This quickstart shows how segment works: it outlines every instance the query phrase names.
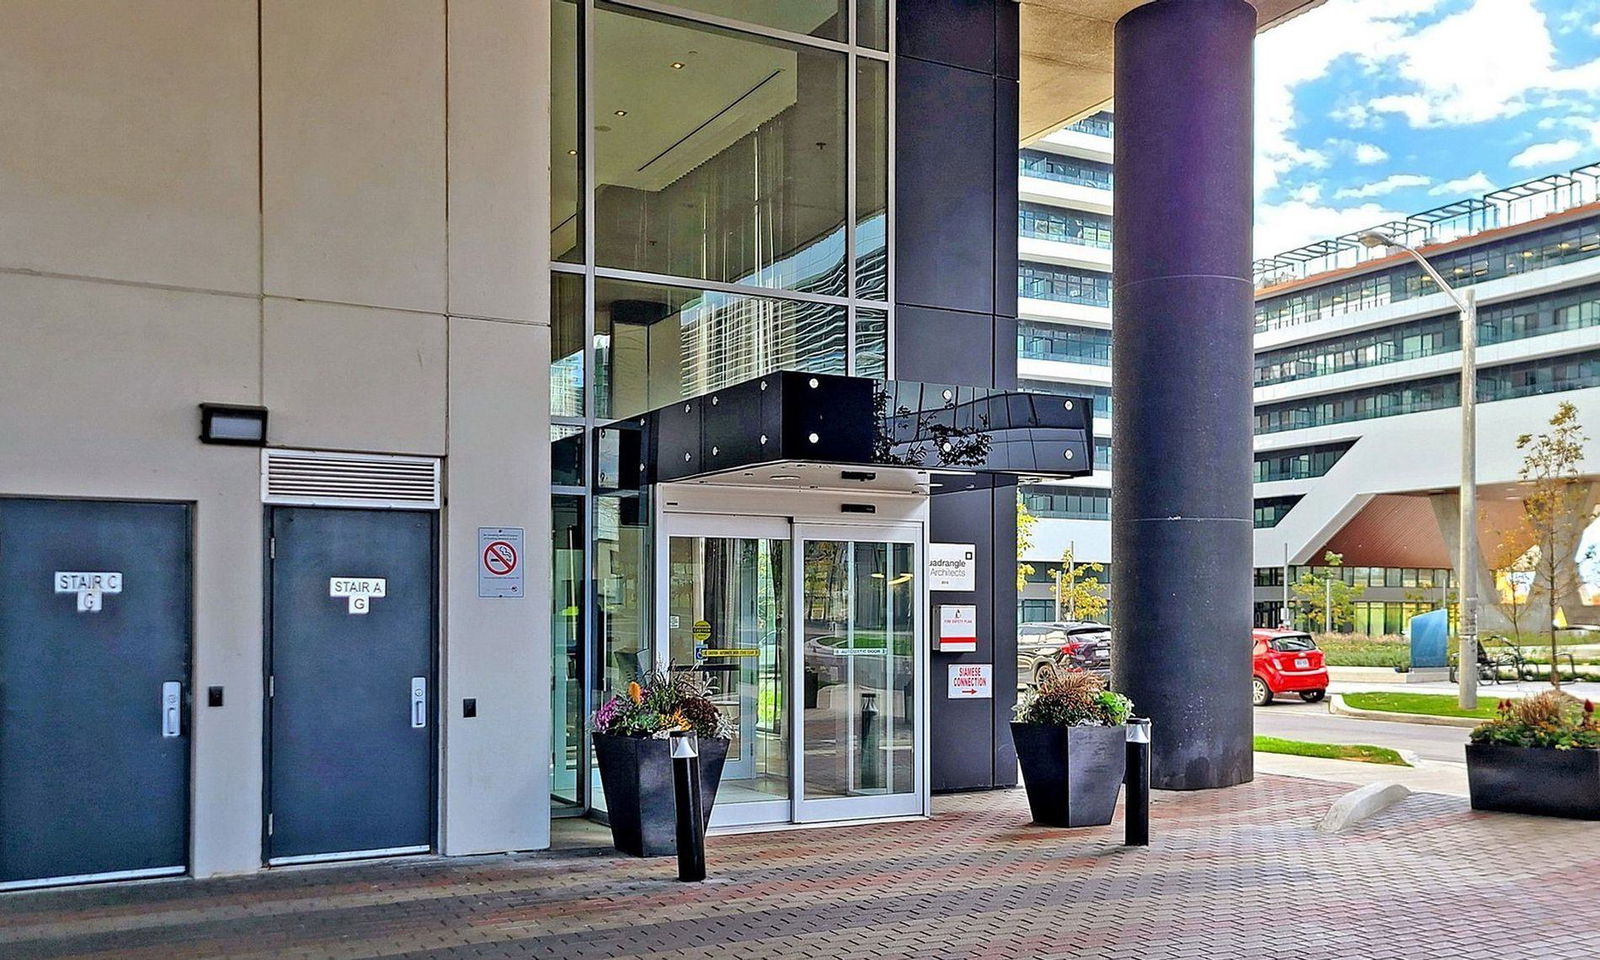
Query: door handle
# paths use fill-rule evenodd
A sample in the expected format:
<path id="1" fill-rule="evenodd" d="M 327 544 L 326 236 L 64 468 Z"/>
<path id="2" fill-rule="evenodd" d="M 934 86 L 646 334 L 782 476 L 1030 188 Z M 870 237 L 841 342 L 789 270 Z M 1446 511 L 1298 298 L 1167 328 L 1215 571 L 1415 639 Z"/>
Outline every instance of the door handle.
<path id="1" fill-rule="evenodd" d="M 427 727 L 427 677 L 412 677 L 411 682 L 411 727 L 419 729 Z"/>
<path id="2" fill-rule="evenodd" d="M 175 738 L 181 736 L 181 715 L 182 683 L 175 681 L 169 681 L 162 684 L 161 708 L 161 729 L 163 738 Z"/>

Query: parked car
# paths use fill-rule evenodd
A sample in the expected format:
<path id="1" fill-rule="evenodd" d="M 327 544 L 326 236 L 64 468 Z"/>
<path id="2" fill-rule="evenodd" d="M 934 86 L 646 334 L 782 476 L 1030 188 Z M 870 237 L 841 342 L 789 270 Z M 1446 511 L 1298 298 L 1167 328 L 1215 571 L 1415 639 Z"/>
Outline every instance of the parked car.
<path id="1" fill-rule="evenodd" d="M 1276 695 L 1294 693 L 1307 702 L 1319 702 L 1325 697 L 1329 679 L 1324 657 L 1309 634 L 1296 631 L 1265 629 L 1254 629 L 1253 634 L 1253 666 L 1252 701 L 1255 706 L 1266 706 Z"/>
<path id="2" fill-rule="evenodd" d="M 1036 622 L 1020 624 L 1018 628 L 1018 679 L 1020 684 L 1037 683 L 1065 670 L 1084 670 L 1104 678 L 1110 675 L 1110 627 L 1104 624 L 1088 622 Z"/>

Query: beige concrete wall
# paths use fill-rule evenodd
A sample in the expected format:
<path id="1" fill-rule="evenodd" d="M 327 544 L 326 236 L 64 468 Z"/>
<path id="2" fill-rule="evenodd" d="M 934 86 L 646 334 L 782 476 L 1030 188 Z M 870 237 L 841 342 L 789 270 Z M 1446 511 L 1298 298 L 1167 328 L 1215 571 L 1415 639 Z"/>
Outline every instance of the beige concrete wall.
<path id="1" fill-rule="evenodd" d="M 5 0 L 0 9 L 0 257 L 0 494 L 192 501 L 196 506 L 194 687 L 226 686 L 226 706 L 193 708 L 192 867 L 200 875 L 258 869 L 262 820 L 262 519 L 257 451 L 199 444 L 199 402 L 265 403 L 273 446 L 443 456 L 449 503 L 443 513 L 441 843 L 451 853 L 540 847 L 548 841 L 549 719 L 547 354 L 548 350 L 548 0 Z M 525 526 L 526 599 L 478 600 L 475 590 L 477 525 Z M 478 698 L 479 718 L 461 719 L 461 698 Z"/>

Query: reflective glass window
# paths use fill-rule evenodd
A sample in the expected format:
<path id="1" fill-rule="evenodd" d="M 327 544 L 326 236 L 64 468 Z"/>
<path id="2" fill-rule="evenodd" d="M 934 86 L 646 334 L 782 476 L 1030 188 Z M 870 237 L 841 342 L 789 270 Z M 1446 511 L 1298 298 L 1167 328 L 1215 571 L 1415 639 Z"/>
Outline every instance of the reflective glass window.
<path id="1" fill-rule="evenodd" d="M 846 55 L 611 6 L 599 6 L 594 23 L 593 151 L 597 265 L 702 280 L 846 296 L 845 240 L 848 159 Z"/>
<path id="2" fill-rule="evenodd" d="M 846 308 L 836 305 L 749 296 L 671 286 L 601 279 L 596 281 L 595 326 L 596 333 L 597 403 L 602 420 L 624 417 L 729 386 L 779 369 L 842 374 L 846 372 Z"/>

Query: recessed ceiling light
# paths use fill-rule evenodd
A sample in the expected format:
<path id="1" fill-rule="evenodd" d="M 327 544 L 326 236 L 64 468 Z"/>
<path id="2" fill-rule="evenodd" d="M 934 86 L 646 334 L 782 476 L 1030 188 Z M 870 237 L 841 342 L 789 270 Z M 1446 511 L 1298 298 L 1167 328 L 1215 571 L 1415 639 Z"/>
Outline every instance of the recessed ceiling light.
<path id="1" fill-rule="evenodd" d="M 628 111 L 620 109 L 614 111 L 614 115 L 618 117 L 624 117 L 628 115 Z"/>
<path id="2" fill-rule="evenodd" d="M 799 476 L 787 474 L 771 475 L 769 479 L 773 481 L 797 481 L 801 479 Z"/>
<path id="3" fill-rule="evenodd" d="M 670 65 L 673 70 L 680 70 L 685 67 L 685 63 L 681 62 L 674 62 Z"/>
<path id="4" fill-rule="evenodd" d="M 578 152 L 574 149 L 569 149 L 567 152 L 569 156 L 576 156 Z"/>

